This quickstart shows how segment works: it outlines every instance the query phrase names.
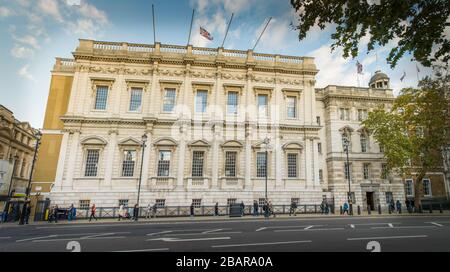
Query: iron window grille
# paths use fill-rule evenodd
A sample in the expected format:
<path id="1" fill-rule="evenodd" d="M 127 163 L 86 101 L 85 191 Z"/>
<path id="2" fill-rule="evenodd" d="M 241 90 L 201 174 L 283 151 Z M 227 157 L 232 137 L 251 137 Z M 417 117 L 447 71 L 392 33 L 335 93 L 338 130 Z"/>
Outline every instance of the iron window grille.
<path id="1" fill-rule="evenodd" d="M 259 198 L 258 201 L 259 206 L 263 206 L 264 205 L 266 201 L 265 202 L 265 198 Z"/>
<path id="2" fill-rule="evenodd" d="M 129 204 L 129 200 L 127 199 L 120 199 L 119 202 L 119 208 L 120 206 L 127 207 L 128 207 Z"/>
<path id="3" fill-rule="evenodd" d="M 424 196 L 431 196 L 432 194 L 431 187 L 431 183 L 429 179 L 425 179 L 423 180 Z"/>
<path id="4" fill-rule="evenodd" d="M 228 177 L 236 177 L 236 166 L 237 152 L 226 152 L 225 169 L 225 176 Z"/>
<path id="5" fill-rule="evenodd" d="M 171 151 L 161 151 L 159 152 L 158 171 L 157 170 L 158 177 L 168 177 L 170 174 L 170 167 L 171 155 Z"/>
<path id="6" fill-rule="evenodd" d="M 108 95 L 108 87 L 106 86 L 98 86 L 97 89 L 96 93 L 95 108 L 97 110 L 106 110 Z"/>
<path id="7" fill-rule="evenodd" d="M 97 175 L 98 170 L 99 154 L 99 150 L 97 149 L 88 149 L 87 152 L 86 160 L 85 175 L 87 177 L 96 177 Z"/>
<path id="8" fill-rule="evenodd" d="M 125 177 L 132 177 L 134 176 L 134 172 L 136 160 L 136 151 L 134 150 L 125 150 L 124 153 L 124 157 L 122 169 L 122 176 Z"/>
<path id="9" fill-rule="evenodd" d="M 387 164 L 382 164 L 381 169 L 382 167 L 381 174 L 381 178 L 383 179 L 387 179 L 388 175 L 388 173 Z"/>
<path id="10" fill-rule="evenodd" d="M 267 157 L 265 152 L 258 152 L 257 155 L 257 177 L 260 178 L 267 177 Z"/>
<path id="11" fill-rule="evenodd" d="M 362 152 L 364 153 L 367 152 L 367 139 L 366 135 L 362 134 L 360 135 L 361 151 Z"/>
<path id="12" fill-rule="evenodd" d="M 287 154 L 288 166 L 288 178 L 297 178 L 298 176 L 298 172 L 297 168 L 298 162 L 298 154 L 290 153 L 291 154 Z"/>
<path id="13" fill-rule="evenodd" d="M 201 206 L 202 199 L 194 199 L 193 198 L 192 203 L 195 208 L 200 208 Z"/>
<path id="14" fill-rule="evenodd" d="M 236 204 L 237 200 L 236 198 L 231 198 L 227 199 L 227 205 L 229 206 L 235 204 Z"/>
<path id="15" fill-rule="evenodd" d="M 344 166 L 345 170 L 344 168 L 345 172 L 344 170 L 345 174 L 345 179 L 349 179 L 350 176 L 351 178 L 351 171 L 352 173 L 351 169 L 352 165 L 351 163 L 347 164 L 349 163 L 344 163 Z"/>
<path id="16" fill-rule="evenodd" d="M 389 204 L 393 201 L 393 193 L 391 192 L 387 192 L 385 193 L 386 197 L 386 203 Z"/>
<path id="17" fill-rule="evenodd" d="M 79 203 L 79 209 L 82 210 L 88 210 L 90 207 L 90 200 L 80 200 Z"/>
<path id="18" fill-rule="evenodd" d="M 299 204 L 300 200 L 299 198 L 291 198 L 291 203 L 294 202 L 295 204 Z"/>
<path id="19" fill-rule="evenodd" d="M 406 180 L 405 184 L 405 188 L 407 196 L 412 196 L 414 195 L 413 188 L 413 181 L 411 180 Z"/>
<path id="20" fill-rule="evenodd" d="M 192 172 L 192 176 L 195 177 L 203 177 L 204 158 L 204 151 L 194 151 L 193 153 Z"/>
<path id="21" fill-rule="evenodd" d="M 155 203 L 158 209 L 159 208 L 164 208 L 165 206 L 165 204 L 166 200 L 164 199 L 156 199 Z"/>
<path id="22" fill-rule="evenodd" d="M 142 100 L 142 93 L 143 93 L 142 89 L 136 88 L 132 88 L 131 91 L 130 105 L 129 110 L 132 111 L 139 111 L 141 110 Z"/>

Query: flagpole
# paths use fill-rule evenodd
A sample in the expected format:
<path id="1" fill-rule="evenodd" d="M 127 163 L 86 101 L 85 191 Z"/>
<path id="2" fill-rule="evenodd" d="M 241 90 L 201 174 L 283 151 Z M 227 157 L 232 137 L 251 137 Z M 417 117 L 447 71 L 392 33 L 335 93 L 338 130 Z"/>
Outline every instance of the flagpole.
<path id="1" fill-rule="evenodd" d="M 223 48 L 224 46 L 225 41 L 227 37 L 229 30 L 231 24 L 234 16 L 234 14 L 233 12 L 231 18 L 227 27 L 226 33 L 221 47 Z"/>
<path id="2" fill-rule="evenodd" d="M 187 45 L 189 45 L 191 37 L 191 34 L 193 22 L 194 19 L 195 9 L 193 9 L 191 21 L 189 32 L 188 42 Z"/>
<path id="3" fill-rule="evenodd" d="M 267 23 L 258 39 L 253 48 L 253 52 L 254 51 L 260 40 L 265 31 L 269 24 L 272 18 L 273 17 L 270 17 Z"/>
<path id="4" fill-rule="evenodd" d="M 154 10 L 154 6 L 152 3 L 152 9 L 153 25 L 153 31 L 154 41 L 154 45 L 156 42 L 156 37 L 155 22 L 155 15 Z"/>

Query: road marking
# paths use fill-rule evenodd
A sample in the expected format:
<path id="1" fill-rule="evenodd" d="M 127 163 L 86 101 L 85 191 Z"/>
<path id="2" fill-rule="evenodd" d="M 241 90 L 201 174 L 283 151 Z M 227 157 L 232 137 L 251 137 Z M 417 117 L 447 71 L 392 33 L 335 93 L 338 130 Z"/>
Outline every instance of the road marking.
<path id="1" fill-rule="evenodd" d="M 204 235 L 214 235 L 233 234 L 237 234 L 244 233 L 241 231 L 236 231 L 234 232 L 223 232 L 205 233 L 181 233 L 179 234 L 173 233 L 168 236 L 187 236 Z"/>
<path id="2" fill-rule="evenodd" d="M 291 244 L 306 243 L 310 243 L 313 241 L 309 240 L 304 240 L 306 241 L 295 241 L 281 242 L 263 243 L 245 244 L 237 244 L 223 245 L 219 245 L 211 246 L 214 248 L 219 248 L 236 247 L 255 246 L 261 246 L 272 245 Z"/>
<path id="3" fill-rule="evenodd" d="M 444 227 L 444 225 L 434 222 L 429 222 L 429 223 L 439 227 Z"/>
<path id="4" fill-rule="evenodd" d="M 344 230 L 344 228 L 331 228 L 329 229 L 300 229 L 284 230 L 276 230 L 273 232 L 299 232 L 303 231 L 307 232 L 312 231 L 323 231 L 340 230 Z"/>
<path id="5" fill-rule="evenodd" d="M 214 232 L 222 231 L 224 229 L 213 229 L 215 230 L 211 230 L 202 232 L 202 234 L 206 234 Z"/>
<path id="6" fill-rule="evenodd" d="M 28 241 L 31 241 L 41 239 L 48 238 L 57 237 L 57 235 L 50 235 L 46 236 L 36 237 L 30 238 L 19 240 L 17 240 L 16 243 Z"/>
<path id="7" fill-rule="evenodd" d="M 419 228 L 417 229 L 424 228 L 436 228 L 436 226 L 402 226 L 400 227 L 371 227 L 371 229 L 410 229 Z"/>
<path id="8" fill-rule="evenodd" d="M 300 228 L 307 229 L 311 228 L 315 226 L 316 227 L 320 227 L 324 225 L 308 225 L 306 226 L 281 226 L 267 227 L 263 227 L 256 230 L 257 232 L 260 231 L 267 229 L 277 229 L 294 228 Z"/>
<path id="9" fill-rule="evenodd" d="M 146 241 L 156 241 L 173 242 L 187 242 L 200 241 L 219 240 L 228 240 L 232 238 L 230 237 L 212 237 L 210 238 L 200 238 L 188 239 L 170 238 L 163 238 L 149 239 Z"/>
<path id="10" fill-rule="evenodd" d="M 258 229 L 255 231 L 257 232 L 267 229 L 266 227 L 262 227 Z"/>
<path id="11" fill-rule="evenodd" d="M 314 227 L 315 226 L 311 226 L 304 228 L 304 230 L 308 230 Z"/>
<path id="12" fill-rule="evenodd" d="M 372 237 L 354 238 L 349 238 L 346 240 L 350 241 L 367 240 L 375 240 L 392 239 L 401 239 L 418 238 L 424 238 L 429 237 L 426 235 L 419 235 L 415 236 L 395 236 L 377 237 Z"/>
<path id="13" fill-rule="evenodd" d="M 93 238 L 102 237 L 110 235 L 114 235 L 116 233 L 100 233 L 102 234 L 97 234 L 86 236 L 81 237 L 80 239 L 89 239 Z"/>
<path id="14" fill-rule="evenodd" d="M 365 223 L 357 224 L 353 224 L 351 225 L 358 226 L 363 226 L 378 225 L 384 225 L 399 224 L 403 224 L 399 222 L 395 222 L 393 223 Z"/>
<path id="15" fill-rule="evenodd" d="M 391 228 L 395 228 L 394 227 L 392 223 L 390 223 L 387 225 Z"/>
<path id="16" fill-rule="evenodd" d="M 145 235 L 147 236 L 151 236 L 160 234 L 164 234 L 174 232 L 172 231 L 164 231 L 160 232 L 147 234 Z"/>
<path id="17" fill-rule="evenodd" d="M 116 251 L 112 251 L 115 252 L 119 253 L 122 252 L 122 253 L 129 252 L 144 252 L 161 251 L 167 251 L 170 249 L 168 248 L 160 248 L 156 249 L 148 249 L 134 250 L 130 250 Z"/>
<path id="18" fill-rule="evenodd" d="M 354 224 L 350 224 L 350 227 L 353 229 L 355 229 L 355 225 Z"/>
<path id="19" fill-rule="evenodd" d="M 0 239 L 10 239 L 12 237 L 0 237 Z"/>
<path id="20" fill-rule="evenodd" d="M 66 241 L 83 240 L 94 240 L 111 239 L 122 239 L 127 238 L 124 236 L 117 236 L 113 237 L 101 237 L 87 238 L 81 239 L 83 238 L 63 238 L 57 239 L 39 240 L 33 240 L 32 242 L 38 243 L 41 242 L 53 242 Z"/>

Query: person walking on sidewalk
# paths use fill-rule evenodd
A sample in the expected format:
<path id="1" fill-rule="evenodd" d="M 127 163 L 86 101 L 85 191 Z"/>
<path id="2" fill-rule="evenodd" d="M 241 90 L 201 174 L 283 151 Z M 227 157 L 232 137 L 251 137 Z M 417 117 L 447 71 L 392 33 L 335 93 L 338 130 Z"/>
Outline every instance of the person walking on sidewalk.
<path id="1" fill-rule="evenodd" d="M 157 216 L 157 209 L 158 207 L 156 203 L 153 205 L 152 216 L 154 218 L 158 217 Z"/>
<path id="2" fill-rule="evenodd" d="M 401 210 L 402 206 L 400 201 L 398 199 L 396 203 L 397 212 L 400 213 L 401 213 Z"/>
<path id="3" fill-rule="evenodd" d="M 52 210 L 51 208 L 51 213 L 49 217 L 49 223 L 53 222 L 54 219 L 55 223 L 58 223 L 58 207 L 57 205 L 53 205 Z"/>
<path id="4" fill-rule="evenodd" d="M 269 209 L 267 200 L 266 200 L 263 205 L 264 218 L 265 217 L 267 220 L 269 217 Z"/>
<path id="5" fill-rule="evenodd" d="M 24 219 L 25 220 L 25 224 L 28 225 L 30 214 L 31 216 L 31 204 L 29 200 L 26 205 L 27 205 L 26 207 Z"/>
<path id="6" fill-rule="evenodd" d="M 122 221 L 120 220 L 125 217 L 124 210 L 124 205 L 120 205 L 119 207 L 118 216 L 118 221 Z"/>
<path id="7" fill-rule="evenodd" d="M 346 212 L 348 216 L 349 214 L 349 205 L 346 201 L 343 206 L 343 216 Z"/>
<path id="8" fill-rule="evenodd" d="M 68 210 L 68 222 L 71 222 L 73 219 L 74 206 L 75 205 L 71 204 Z"/>
<path id="9" fill-rule="evenodd" d="M 293 213 L 294 216 L 296 216 L 297 203 L 294 201 L 291 202 L 291 203 L 289 215 L 290 217 Z"/>
<path id="10" fill-rule="evenodd" d="M 241 203 L 241 213 L 243 217 L 245 214 L 245 206 L 243 200 Z"/>
<path id="11" fill-rule="evenodd" d="M 219 206 L 218 208 L 219 205 L 217 201 L 214 208 L 214 216 L 218 216 L 219 214 Z"/>
<path id="12" fill-rule="evenodd" d="M 195 204 L 191 203 L 190 210 L 190 217 L 194 217 L 194 205 Z"/>
<path id="13" fill-rule="evenodd" d="M 258 209 L 259 211 L 259 206 L 257 201 L 255 199 L 253 206 L 253 216 L 258 216 L 259 214 Z"/>
<path id="14" fill-rule="evenodd" d="M 92 219 L 95 219 L 97 222 L 96 211 L 96 206 L 94 203 L 93 206 L 91 208 L 91 212 L 89 220 L 90 223 Z"/>
<path id="15" fill-rule="evenodd" d="M 138 221 L 139 213 L 139 209 L 138 204 L 135 204 L 133 210 L 133 217 L 134 221 Z"/>
<path id="16" fill-rule="evenodd" d="M 269 210 L 269 215 L 272 214 L 275 219 L 276 215 L 277 214 L 275 214 L 273 206 L 271 201 L 269 201 L 269 206 L 268 204 Z"/>

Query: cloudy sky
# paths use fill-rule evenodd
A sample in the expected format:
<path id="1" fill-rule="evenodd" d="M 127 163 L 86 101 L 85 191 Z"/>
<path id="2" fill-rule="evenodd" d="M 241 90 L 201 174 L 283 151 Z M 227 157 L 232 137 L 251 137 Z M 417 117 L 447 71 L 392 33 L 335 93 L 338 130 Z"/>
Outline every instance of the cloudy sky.
<path id="1" fill-rule="evenodd" d="M 317 87 L 324 87 L 330 84 L 357 86 L 356 60 L 360 61 L 364 66 L 364 75 L 360 77 L 360 86 L 366 86 L 372 74 L 377 70 L 384 70 L 391 78 L 391 84 L 396 93 L 402 88 L 417 85 L 416 64 L 410 61 L 411 56 L 405 56 L 393 71 L 385 62 L 389 48 L 380 48 L 367 54 L 364 41 L 361 45 L 361 52 L 357 59 L 343 59 L 340 50 L 330 51 L 332 25 L 323 31 L 312 29 L 306 40 L 299 42 L 296 32 L 290 29 L 289 24 L 297 20 L 289 0 L 178 0 L 174 1 L 144 0 L 0 0 L 0 103 L 12 110 L 17 118 L 22 121 L 28 121 L 36 128 L 42 127 L 50 81 L 50 73 L 56 57 L 71 57 L 71 53 L 77 47 L 79 38 L 140 43 L 153 43 L 151 8 L 151 3 L 155 5 L 156 14 L 157 40 L 163 43 L 185 45 L 187 41 L 192 10 L 196 9 L 196 14 L 191 41 L 194 46 L 217 47 L 221 45 L 231 13 L 235 14 L 225 46 L 227 48 L 246 50 L 252 48 L 269 17 L 274 17 L 255 51 L 259 52 L 301 56 L 311 56 L 316 58 L 316 63 L 320 71 L 317 78 Z M 199 26 L 202 26 L 212 34 L 215 40 L 209 41 L 199 35 Z M 431 72 L 427 69 L 419 66 L 421 77 Z M 403 83 L 399 80 L 405 71 L 407 75 Z"/>

